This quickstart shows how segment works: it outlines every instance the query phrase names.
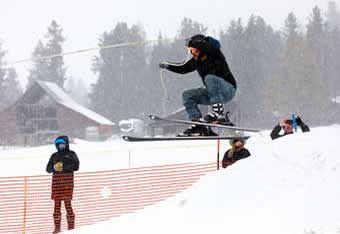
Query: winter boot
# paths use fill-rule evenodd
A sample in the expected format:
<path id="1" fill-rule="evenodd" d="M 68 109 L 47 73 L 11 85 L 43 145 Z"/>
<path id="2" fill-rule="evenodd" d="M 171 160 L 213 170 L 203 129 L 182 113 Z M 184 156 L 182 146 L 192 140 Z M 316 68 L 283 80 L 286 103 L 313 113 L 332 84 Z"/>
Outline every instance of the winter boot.
<path id="1" fill-rule="evenodd" d="M 208 136 L 209 134 L 209 130 L 206 126 L 200 125 L 195 125 L 197 124 L 193 125 L 187 129 L 186 129 L 183 133 L 176 135 L 180 137 L 195 136 Z"/>
<path id="2" fill-rule="evenodd" d="M 224 111 L 223 104 L 221 103 L 216 103 L 211 106 L 212 108 L 212 112 L 207 114 L 203 119 L 203 121 L 210 123 L 223 124 L 223 125 L 234 126 L 234 125 L 229 119 L 229 112 L 226 113 L 226 115 L 224 115 Z"/>
<path id="3" fill-rule="evenodd" d="M 68 230 L 70 230 L 74 229 L 75 225 L 75 217 L 74 213 L 70 213 L 72 214 L 67 214 L 67 220 L 68 226 Z"/>
<path id="4" fill-rule="evenodd" d="M 54 221 L 55 231 L 54 229 L 53 233 L 60 233 L 61 229 L 60 230 L 61 224 L 61 213 L 54 213 L 53 215 Z"/>

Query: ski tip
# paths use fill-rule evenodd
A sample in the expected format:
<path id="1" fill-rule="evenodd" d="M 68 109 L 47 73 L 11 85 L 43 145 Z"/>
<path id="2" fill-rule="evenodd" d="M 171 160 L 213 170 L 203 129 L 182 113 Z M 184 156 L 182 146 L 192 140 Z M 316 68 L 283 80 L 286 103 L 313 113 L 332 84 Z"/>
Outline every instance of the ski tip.
<path id="1" fill-rule="evenodd" d="M 127 136 L 122 136 L 122 139 L 126 141 L 129 141 L 129 137 Z"/>
<path id="2" fill-rule="evenodd" d="M 151 114 L 149 114 L 149 118 L 152 120 L 155 120 L 159 118 L 155 115 Z"/>

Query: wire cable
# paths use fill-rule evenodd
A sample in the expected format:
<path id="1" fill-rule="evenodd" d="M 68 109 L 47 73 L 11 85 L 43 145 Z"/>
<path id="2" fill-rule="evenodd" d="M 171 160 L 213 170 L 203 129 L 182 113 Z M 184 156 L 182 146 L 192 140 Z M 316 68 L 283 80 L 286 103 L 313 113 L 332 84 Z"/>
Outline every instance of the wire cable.
<path id="1" fill-rule="evenodd" d="M 22 63 L 39 61 L 59 57 L 77 54 L 90 52 L 104 49 L 117 48 L 140 45 L 152 43 L 159 41 L 158 39 L 156 40 L 150 40 L 142 41 L 130 42 L 114 44 L 96 47 L 83 49 L 66 52 L 64 53 L 54 54 L 46 56 L 36 57 L 19 60 L 8 62 L 7 65 L 14 65 Z M 169 41 L 182 40 L 182 38 L 174 38 L 170 39 L 164 39 L 161 41 Z"/>

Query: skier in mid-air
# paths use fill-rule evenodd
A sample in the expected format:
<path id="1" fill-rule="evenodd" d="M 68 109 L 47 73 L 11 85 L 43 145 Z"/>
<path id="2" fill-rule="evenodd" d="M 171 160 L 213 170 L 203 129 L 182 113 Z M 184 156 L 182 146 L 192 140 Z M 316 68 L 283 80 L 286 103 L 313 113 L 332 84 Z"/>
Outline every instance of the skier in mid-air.
<path id="1" fill-rule="evenodd" d="M 231 101 L 235 94 L 237 87 L 236 82 L 230 70 L 224 55 L 223 54 L 220 49 L 220 43 L 214 38 L 200 34 L 197 34 L 186 40 L 186 46 L 193 57 L 189 60 L 181 64 L 166 62 L 162 62 L 159 64 L 160 68 L 182 74 L 188 73 L 197 70 L 202 79 L 203 83 L 205 87 L 187 90 L 183 92 L 182 98 L 189 120 L 228 125 L 233 126 L 228 117 L 229 112 L 225 115 L 223 104 Z M 178 136 L 207 136 L 216 135 L 210 128 L 202 125 L 193 125 Z M 198 107 L 199 104 L 204 105 L 211 105 L 212 112 L 203 117 Z"/>

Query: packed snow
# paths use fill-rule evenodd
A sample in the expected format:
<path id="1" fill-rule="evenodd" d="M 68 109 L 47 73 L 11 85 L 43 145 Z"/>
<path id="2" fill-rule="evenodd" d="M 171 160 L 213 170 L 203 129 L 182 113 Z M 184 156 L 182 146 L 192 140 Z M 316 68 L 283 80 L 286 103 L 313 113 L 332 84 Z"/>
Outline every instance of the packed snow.
<path id="1" fill-rule="evenodd" d="M 252 156 L 226 168 L 210 173 L 184 192 L 157 204 L 136 212 L 94 225 L 77 228 L 72 232 L 81 234 L 98 233 L 219 233 L 303 234 L 309 233 L 324 234 L 340 233 L 340 150 L 337 145 L 340 138 L 340 125 L 332 126 L 312 128 L 311 132 L 289 135 L 273 141 L 269 138 L 269 132 L 265 131 L 253 136 L 246 145 Z M 77 140 L 70 147 L 78 153 L 80 161 L 80 172 L 93 171 L 186 162 L 212 162 L 216 160 L 217 143 L 213 141 L 196 142 L 198 141 L 128 143 L 118 139 L 100 143 Z M 16 149 L 4 149 L 0 151 L 1 168 L 0 176 L 36 175 L 45 174 L 45 167 L 50 155 L 54 150 L 53 144 L 47 146 Z M 222 156 L 229 147 L 229 141 L 223 141 L 221 145 Z"/>

